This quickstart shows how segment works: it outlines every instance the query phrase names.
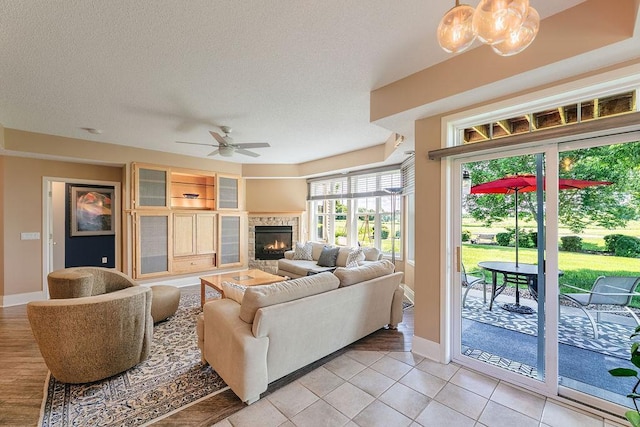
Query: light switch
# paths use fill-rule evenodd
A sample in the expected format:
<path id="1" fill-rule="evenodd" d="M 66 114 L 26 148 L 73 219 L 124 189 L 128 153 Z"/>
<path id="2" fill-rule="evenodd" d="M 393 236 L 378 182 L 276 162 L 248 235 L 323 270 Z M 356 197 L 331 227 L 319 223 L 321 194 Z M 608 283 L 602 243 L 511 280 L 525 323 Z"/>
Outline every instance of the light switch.
<path id="1" fill-rule="evenodd" d="M 22 233 L 21 234 L 21 240 L 39 240 L 40 238 L 40 233 L 38 232 L 24 232 Z"/>

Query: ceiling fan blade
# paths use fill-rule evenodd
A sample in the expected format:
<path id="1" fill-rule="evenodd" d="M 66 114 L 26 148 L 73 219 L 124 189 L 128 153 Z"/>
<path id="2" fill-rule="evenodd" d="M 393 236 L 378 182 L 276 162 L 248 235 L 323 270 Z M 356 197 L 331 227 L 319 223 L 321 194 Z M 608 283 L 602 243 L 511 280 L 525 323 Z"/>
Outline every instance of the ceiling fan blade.
<path id="1" fill-rule="evenodd" d="M 217 149 L 213 151 L 206 156 L 213 156 L 219 154 L 219 151 L 221 150 Z"/>
<path id="2" fill-rule="evenodd" d="M 237 153 L 245 155 L 252 157 L 258 157 L 261 155 L 245 149 L 239 148 L 238 148 L 234 151 Z"/>
<path id="3" fill-rule="evenodd" d="M 208 146 L 217 147 L 217 145 L 208 143 L 187 142 L 185 141 L 174 141 L 177 143 L 186 144 L 197 145 Z"/>
<path id="4" fill-rule="evenodd" d="M 263 148 L 270 147 L 270 143 L 265 143 L 259 142 L 257 143 L 244 143 L 232 144 L 237 148 L 242 148 L 240 149 L 251 148 Z"/>
<path id="5" fill-rule="evenodd" d="M 216 141 L 222 145 L 226 146 L 228 143 L 221 135 L 216 132 L 212 131 L 209 131 L 209 132 Z"/>

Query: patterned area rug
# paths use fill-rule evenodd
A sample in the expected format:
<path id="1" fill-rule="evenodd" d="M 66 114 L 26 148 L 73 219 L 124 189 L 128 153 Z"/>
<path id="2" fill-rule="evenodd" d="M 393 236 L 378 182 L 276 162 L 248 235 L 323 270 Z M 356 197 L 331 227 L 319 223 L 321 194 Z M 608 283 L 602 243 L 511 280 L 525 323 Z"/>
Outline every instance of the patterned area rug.
<path id="1" fill-rule="evenodd" d="M 634 330 L 634 326 L 626 325 L 610 322 L 598 322 L 599 338 L 594 340 L 591 324 L 586 316 L 570 315 L 562 313 L 560 318 L 559 331 L 559 342 L 606 355 L 624 359 L 628 358 L 631 341 L 629 337 Z M 493 310 L 489 311 L 487 306 L 482 303 L 481 299 L 469 298 L 461 315 L 467 319 L 534 336 L 537 334 L 537 313 L 527 315 L 510 312 L 494 305 Z"/>
<path id="2" fill-rule="evenodd" d="M 98 382 L 77 385 L 57 382 L 49 373 L 39 424 L 44 427 L 63 426 L 110 426 L 117 425 L 136 426 L 143 425 L 183 407 L 223 391 L 228 388 L 221 378 L 208 366 L 201 363 L 196 334 L 196 316 L 201 312 L 199 291 L 182 292 L 179 310 L 169 319 L 154 326 L 154 336 L 149 359 L 123 373 Z"/>

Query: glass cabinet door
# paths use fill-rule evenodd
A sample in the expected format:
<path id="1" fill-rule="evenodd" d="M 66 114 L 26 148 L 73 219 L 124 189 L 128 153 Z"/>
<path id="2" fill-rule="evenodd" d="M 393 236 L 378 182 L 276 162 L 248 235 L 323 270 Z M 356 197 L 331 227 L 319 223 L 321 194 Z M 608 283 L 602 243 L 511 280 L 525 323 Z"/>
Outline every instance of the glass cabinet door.
<path id="1" fill-rule="evenodd" d="M 159 273 L 164 273 L 168 272 L 169 266 L 169 253 L 168 240 L 170 223 L 168 214 L 158 215 L 153 215 L 137 214 L 136 265 L 136 277 L 142 277 Z"/>
<path id="2" fill-rule="evenodd" d="M 223 267 L 241 263 L 241 249 L 242 223 L 243 223 L 241 215 L 222 215 L 221 213 L 220 218 L 219 235 L 220 240 L 219 249 L 219 263 L 218 267 Z"/>
<path id="3" fill-rule="evenodd" d="M 159 207 L 163 208 L 168 206 L 168 171 L 165 169 L 159 169 L 143 167 L 135 167 L 134 171 L 136 179 L 135 180 L 136 187 L 134 192 L 135 196 L 134 205 L 135 208 L 151 207 Z"/>
<path id="4" fill-rule="evenodd" d="M 239 184 L 240 186 L 239 179 L 236 177 L 218 176 L 218 192 L 217 209 L 239 209 L 239 190 L 240 192 Z"/>

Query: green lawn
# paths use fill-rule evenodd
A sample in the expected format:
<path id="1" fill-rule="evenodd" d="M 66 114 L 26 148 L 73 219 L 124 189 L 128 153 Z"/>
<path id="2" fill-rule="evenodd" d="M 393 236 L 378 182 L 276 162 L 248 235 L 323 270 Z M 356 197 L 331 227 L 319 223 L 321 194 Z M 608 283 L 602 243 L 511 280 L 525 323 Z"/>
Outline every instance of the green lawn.
<path id="1" fill-rule="evenodd" d="M 590 290 L 597 276 L 606 275 L 633 276 L 640 276 L 640 258 L 627 258 L 604 255 L 569 252 L 560 251 L 559 256 L 559 268 L 565 273 L 558 279 L 561 286 L 561 292 L 572 292 L 572 290 L 561 285 L 567 284 Z M 476 275 L 477 266 L 478 262 L 492 260 L 515 261 L 515 247 L 502 247 L 494 245 L 483 245 L 463 244 L 462 253 L 462 258 L 466 268 L 470 274 Z M 519 248 L 519 261 L 523 263 L 537 263 L 537 249 Z M 634 306 L 640 307 L 640 298 L 634 298 Z M 486 280 L 490 280 L 488 274 Z"/>
<path id="2" fill-rule="evenodd" d="M 605 251 L 604 236 L 611 234 L 621 234 L 640 237 L 640 221 L 629 221 L 624 229 L 618 229 L 612 230 L 601 227 L 592 226 L 581 233 L 574 233 L 566 227 L 560 227 L 558 231 L 560 237 L 567 236 L 576 235 L 582 238 L 583 245 L 583 249 Z M 465 216 L 463 220 L 462 230 L 469 230 L 473 236 L 480 233 L 486 233 L 495 234 L 508 231 L 507 228 L 513 229 L 515 226 L 515 221 L 512 217 L 488 226 Z M 535 231 L 537 227 L 536 223 L 532 221 L 519 221 L 519 228 L 528 231 Z"/>

